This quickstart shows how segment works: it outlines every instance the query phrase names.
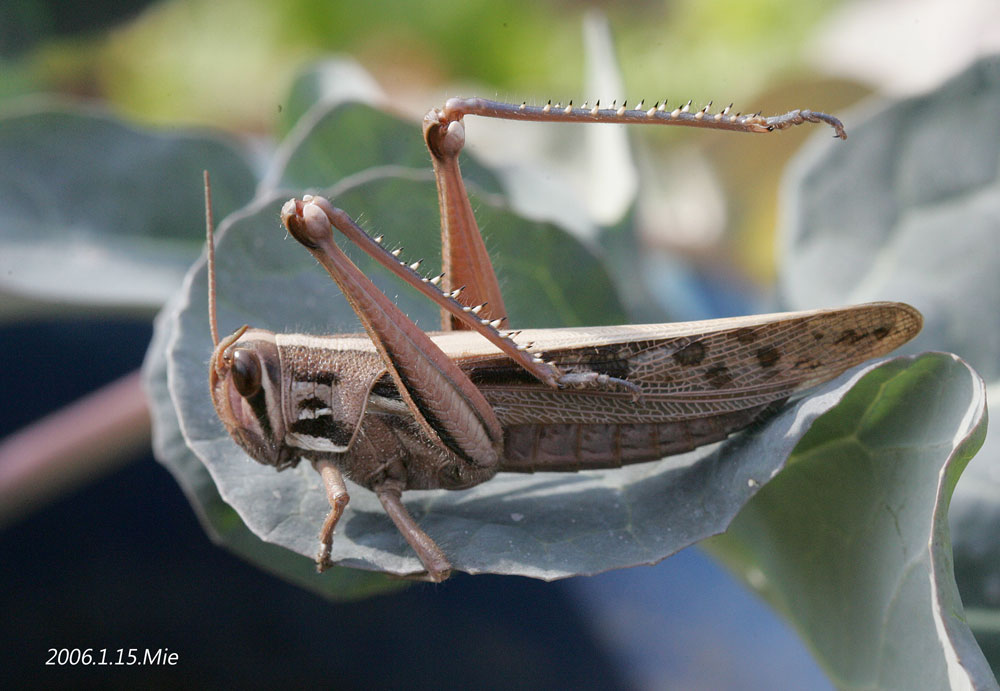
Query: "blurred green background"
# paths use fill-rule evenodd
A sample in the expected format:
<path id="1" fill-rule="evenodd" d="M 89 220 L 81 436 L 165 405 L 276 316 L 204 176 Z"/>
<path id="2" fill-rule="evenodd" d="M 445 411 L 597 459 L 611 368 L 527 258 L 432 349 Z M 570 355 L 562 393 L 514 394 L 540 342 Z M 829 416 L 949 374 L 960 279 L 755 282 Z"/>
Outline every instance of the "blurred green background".
<path id="1" fill-rule="evenodd" d="M 581 27 L 584 15 L 597 11 L 607 16 L 624 82 L 620 98 L 736 105 L 736 111 L 776 113 L 799 106 L 838 113 L 872 91 L 906 92 L 930 87 L 1000 42 L 979 28 L 996 15 L 990 3 L 977 0 L 914 3 L 763 0 L 602 2 L 469 0 L 461 3 L 378 0 L 364 3 L 254 0 L 180 0 L 152 3 L 117 1 L 86 3 L 9 0 L 0 7 L 0 99 L 42 92 L 98 100 L 138 123 L 168 127 L 196 125 L 267 137 L 280 129 L 282 102 L 296 74 L 310 62 L 333 55 L 349 55 L 367 69 L 402 111 L 418 116 L 450 95 L 475 95 L 533 101 L 583 99 L 585 52 Z M 651 226 L 649 244 L 736 269 L 757 286 L 767 286 L 774 276 L 775 185 L 783 162 L 808 134 L 802 131 L 775 138 L 695 137 L 699 161 L 708 160 L 707 169 L 678 154 L 677 140 L 692 142 L 692 132 L 665 132 L 649 135 L 649 158 L 670 171 L 670 160 L 687 167 L 703 190 L 699 203 L 711 207 L 695 214 L 678 202 L 677 219 L 689 229 L 682 235 Z M 656 141 L 673 146 L 661 154 Z"/>
<path id="2" fill-rule="evenodd" d="M 11 0 L 0 11 L 0 96 L 9 99 L 40 91 L 98 100 L 135 122 L 166 127 L 196 125 L 267 137 L 281 127 L 281 103 L 298 72 L 310 62 L 333 55 L 349 55 L 367 69 L 401 110 L 417 117 L 452 95 L 479 95 L 519 101 L 585 101 L 583 18 L 589 11 L 606 14 L 624 81 L 619 99 L 725 104 L 735 102 L 737 111 L 777 113 L 797 106 L 836 112 L 872 89 L 835 70 L 838 56 L 815 44 L 839 7 L 833 0 L 805 3 L 779 0 L 594 3 L 473 0 L 461 3 L 376 1 L 363 3 L 250 0 L 191 0 L 151 3 L 110 2 L 82 5 Z M 718 251 L 757 284 L 766 284 L 775 274 L 769 239 L 775 225 L 775 186 L 782 163 L 808 133 L 791 132 L 780 138 L 695 137 L 689 132 L 650 133 L 647 156 L 666 170 L 679 141 L 695 141 L 707 168 L 675 154 L 678 166 L 693 166 L 697 182 L 710 186 L 704 204 L 723 208 L 703 210 L 680 238 L 651 226 L 650 243 L 698 257 Z M 681 208 L 679 220 L 691 222 L 691 211 Z M 672 146 L 661 154 L 656 143 Z"/>

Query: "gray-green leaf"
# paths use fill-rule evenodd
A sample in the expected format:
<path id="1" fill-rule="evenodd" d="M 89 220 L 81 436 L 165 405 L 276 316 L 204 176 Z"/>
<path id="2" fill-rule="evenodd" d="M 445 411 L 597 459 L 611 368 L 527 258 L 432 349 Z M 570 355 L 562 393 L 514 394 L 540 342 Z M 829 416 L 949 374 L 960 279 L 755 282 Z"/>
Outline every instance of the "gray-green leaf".
<path id="1" fill-rule="evenodd" d="M 751 584 L 796 627 L 839 688 L 992 688 L 996 682 L 965 620 L 952 569 L 948 524 L 948 506 L 959 475 L 982 443 L 986 431 L 985 394 L 982 380 L 964 363 L 953 355 L 930 353 L 911 359 L 901 357 L 871 370 L 850 389 L 839 387 L 840 404 L 816 420 L 796 445 L 786 468 L 755 496 L 724 534 L 709 543 L 713 552 Z M 787 410 L 774 423 L 779 426 L 793 413 Z"/>
<path id="2" fill-rule="evenodd" d="M 926 348 L 953 351 L 969 361 L 985 378 L 994 404 L 1000 391 L 1000 234 L 1000 57 L 985 58 L 932 93 L 894 103 L 869 106 L 844 117 L 851 137 L 843 146 L 816 141 L 789 171 L 786 193 L 782 279 L 784 306 L 793 309 L 842 301 L 863 301 L 886 296 L 914 304 L 925 316 L 925 330 L 909 348 L 911 352 Z M 967 608 L 975 614 L 970 619 L 996 670 L 1000 670 L 1000 559 L 997 538 L 1000 531 L 1000 432 L 995 425 L 957 488 L 951 510 L 957 579 Z"/>
<path id="3" fill-rule="evenodd" d="M 138 130 L 105 113 L 81 106 L 44 104 L 36 106 L 23 105 L 0 116 L 0 290 L 8 296 L 2 303 L 7 311 L 24 309 L 27 303 L 41 303 L 148 311 L 158 308 L 179 288 L 180 280 L 204 244 L 203 169 L 212 172 L 215 207 L 219 213 L 228 213 L 252 198 L 256 178 L 237 148 L 216 135 Z"/>

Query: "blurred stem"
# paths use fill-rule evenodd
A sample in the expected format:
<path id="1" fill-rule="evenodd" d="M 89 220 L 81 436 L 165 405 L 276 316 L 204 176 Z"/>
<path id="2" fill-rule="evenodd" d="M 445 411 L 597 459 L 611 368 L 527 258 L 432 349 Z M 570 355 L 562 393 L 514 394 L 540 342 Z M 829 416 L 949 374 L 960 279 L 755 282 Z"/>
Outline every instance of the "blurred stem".
<path id="1" fill-rule="evenodd" d="M 0 525 L 6 524 L 25 512 L 84 482 L 121 465 L 150 443 L 150 415 L 138 370 L 121 378 L 20 430 L 0 442 Z"/>

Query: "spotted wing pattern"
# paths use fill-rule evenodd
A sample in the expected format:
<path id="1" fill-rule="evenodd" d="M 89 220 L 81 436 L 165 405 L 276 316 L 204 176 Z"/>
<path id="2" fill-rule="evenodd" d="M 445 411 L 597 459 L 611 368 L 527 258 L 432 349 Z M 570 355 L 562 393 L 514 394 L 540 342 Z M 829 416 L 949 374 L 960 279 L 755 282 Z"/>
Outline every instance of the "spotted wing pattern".
<path id="1" fill-rule="evenodd" d="M 533 348 L 566 372 L 595 372 L 631 381 L 640 388 L 638 396 L 622 390 L 553 390 L 503 364 L 501 359 L 478 359 L 465 366 L 505 425 L 605 423 L 616 424 L 652 423 L 712 416 L 765 405 L 834 378 L 855 365 L 886 354 L 913 338 L 921 327 L 921 315 L 910 306 L 896 303 L 874 303 L 841 309 L 644 327 L 611 327 L 591 330 L 595 343 L 566 348 L 546 343 L 558 343 L 561 329 L 540 331 Z M 525 331 L 517 339 L 532 338 L 535 334 Z"/>

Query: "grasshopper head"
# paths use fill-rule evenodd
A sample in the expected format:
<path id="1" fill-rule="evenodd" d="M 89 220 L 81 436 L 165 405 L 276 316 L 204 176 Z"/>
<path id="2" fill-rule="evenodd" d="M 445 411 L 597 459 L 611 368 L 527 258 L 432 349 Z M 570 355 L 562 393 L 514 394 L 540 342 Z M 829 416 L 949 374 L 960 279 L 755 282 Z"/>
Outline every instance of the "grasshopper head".
<path id="1" fill-rule="evenodd" d="M 278 350 L 273 333 L 244 326 L 233 334 L 219 342 L 213 353 L 210 365 L 209 382 L 213 402 L 218 415 L 232 437 L 250 456 L 261 463 L 282 469 L 295 464 L 299 456 L 285 445 L 285 425 L 281 402 L 281 376 Z"/>
<path id="2" fill-rule="evenodd" d="M 210 175 L 204 171 L 206 217 L 206 245 L 209 323 L 214 349 L 210 363 L 209 382 L 213 403 L 219 417 L 233 439 L 255 460 L 280 469 L 297 464 L 299 456 L 284 444 L 285 426 L 281 405 L 281 376 L 279 356 L 274 333 L 244 326 L 226 338 L 219 340 L 216 310 L 214 225 L 212 215 Z"/>

